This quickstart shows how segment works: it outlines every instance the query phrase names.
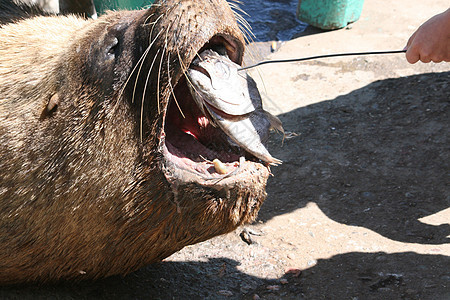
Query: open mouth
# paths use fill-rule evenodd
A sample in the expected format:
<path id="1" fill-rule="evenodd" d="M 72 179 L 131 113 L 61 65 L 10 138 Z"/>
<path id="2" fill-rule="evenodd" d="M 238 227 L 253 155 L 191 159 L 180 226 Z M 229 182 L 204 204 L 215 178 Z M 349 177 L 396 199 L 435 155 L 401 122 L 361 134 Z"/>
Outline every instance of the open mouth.
<path id="1" fill-rule="evenodd" d="M 281 163 L 269 155 L 264 145 L 266 133 L 270 130 L 271 125 L 262 109 L 260 98 L 250 97 L 249 90 L 246 77 L 237 73 L 237 68 L 242 60 L 242 55 L 233 41 L 225 36 L 215 36 L 201 48 L 196 58 L 192 61 L 188 72 L 176 84 L 168 106 L 164 127 L 165 138 L 162 146 L 166 164 L 177 171 L 177 175 L 181 172 L 184 179 L 189 181 L 204 182 L 213 179 L 227 178 L 245 170 L 248 165 L 258 163 L 273 164 Z M 238 96 L 229 92 L 238 89 Z M 243 95 L 248 99 L 236 99 Z M 263 152 L 268 154 L 260 155 L 261 147 Z M 258 132 L 264 132 L 264 138 Z"/>

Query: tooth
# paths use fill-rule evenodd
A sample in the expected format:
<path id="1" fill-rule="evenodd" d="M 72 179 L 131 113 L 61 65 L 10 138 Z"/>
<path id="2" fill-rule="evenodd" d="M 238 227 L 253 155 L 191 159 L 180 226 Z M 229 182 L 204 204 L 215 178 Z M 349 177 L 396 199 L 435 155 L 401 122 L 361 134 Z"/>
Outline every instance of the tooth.
<path id="1" fill-rule="evenodd" d="M 216 172 L 220 174 L 227 174 L 228 172 L 227 167 L 217 158 L 213 160 L 214 167 Z"/>

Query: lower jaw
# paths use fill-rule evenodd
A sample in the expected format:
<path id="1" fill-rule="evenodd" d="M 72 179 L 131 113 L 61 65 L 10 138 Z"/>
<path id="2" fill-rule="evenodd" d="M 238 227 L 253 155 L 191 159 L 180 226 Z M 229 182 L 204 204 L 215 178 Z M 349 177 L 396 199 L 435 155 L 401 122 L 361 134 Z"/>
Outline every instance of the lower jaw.
<path id="1" fill-rule="evenodd" d="M 260 163 L 249 161 L 238 161 L 224 164 L 227 169 L 227 173 L 221 175 L 214 169 L 214 165 L 210 162 L 196 162 L 186 158 L 181 158 L 170 152 L 166 144 L 164 142 L 162 146 L 162 151 L 164 159 L 161 163 L 161 167 L 167 180 L 175 187 L 193 183 L 205 187 L 213 188 L 219 190 L 226 188 L 243 187 L 249 186 L 251 188 L 252 184 L 264 183 L 264 187 L 270 173 L 269 168 Z"/>

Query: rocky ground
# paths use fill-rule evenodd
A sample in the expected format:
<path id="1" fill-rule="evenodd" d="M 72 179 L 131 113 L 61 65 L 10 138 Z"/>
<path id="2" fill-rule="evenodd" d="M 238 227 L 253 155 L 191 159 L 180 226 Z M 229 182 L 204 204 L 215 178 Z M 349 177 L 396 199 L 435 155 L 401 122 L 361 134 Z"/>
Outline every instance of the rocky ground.
<path id="1" fill-rule="evenodd" d="M 267 188 L 268 196 L 255 223 L 230 233 L 184 249 L 158 264 L 147 267 L 125 277 L 115 277 L 93 282 L 47 286 L 27 286 L 0 288 L 0 298 L 21 299 L 50 298 L 75 299 L 354 299 L 450 299 L 450 247 L 449 136 L 450 64 L 407 64 L 402 54 L 383 56 L 339 58 L 294 64 L 270 65 L 251 71 L 263 94 L 266 107 L 281 118 L 287 133 L 286 138 L 273 134 L 270 146 L 271 153 L 285 163 L 274 169 Z M 448 7 L 448 0 L 402 1 L 373 0 L 366 1 L 361 19 L 346 29 L 328 32 L 309 29 L 291 41 L 278 41 L 279 50 L 269 55 L 269 59 L 288 58 L 335 52 L 401 49 L 414 29 L 429 17 Z M 267 41 L 250 45 L 255 58 L 265 57 L 271 50 Z M 290 5 L 293 1 L 271 1 Z M 276 33 L 268 41 L 281 39 Z M 281 22 L 281 17 L 268 23 Z"/>

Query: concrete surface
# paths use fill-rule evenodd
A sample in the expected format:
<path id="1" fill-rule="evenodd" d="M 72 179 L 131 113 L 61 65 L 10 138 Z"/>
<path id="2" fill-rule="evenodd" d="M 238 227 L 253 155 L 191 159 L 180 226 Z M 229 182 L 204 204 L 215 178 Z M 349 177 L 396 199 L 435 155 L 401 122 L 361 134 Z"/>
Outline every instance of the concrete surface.
<path id="1" fill-rule="evenodd" d="M 258 81 L 260 89 L 266 92 L 266 106 L 276 113 L 284 113 L 299 107 L 335 98 L 339 95 L 343 95 L 377 80 L 430 72 L 450 70 L 449 64 L 424 64 L 420 63 L 413 65 L 408 64 L 401 53 L 393 55 L 334 58 L 299 63 L 273 64 L 265 65 L 251 71 L 252 76 Z M 417 27 L 432 16 L 445 10 L 450 6 L 449 1 L 443 0 L 420 1 L 416 0 L 411 1 L 365 0 L 360 20 L 350 25 L 345 29 L 324 32 L 301 37 L 290 41 L 278 43 L 280 48 L 276 53 L 270 55 L 265 59 L 284 59 L 343 52 L 357 52 L 391 50 L 399 50 L 403 49 L 409 37 Z M 259 52 L 265 52 L 258 47 L 255 54 L 249 53 L 259 58 Z"/>

